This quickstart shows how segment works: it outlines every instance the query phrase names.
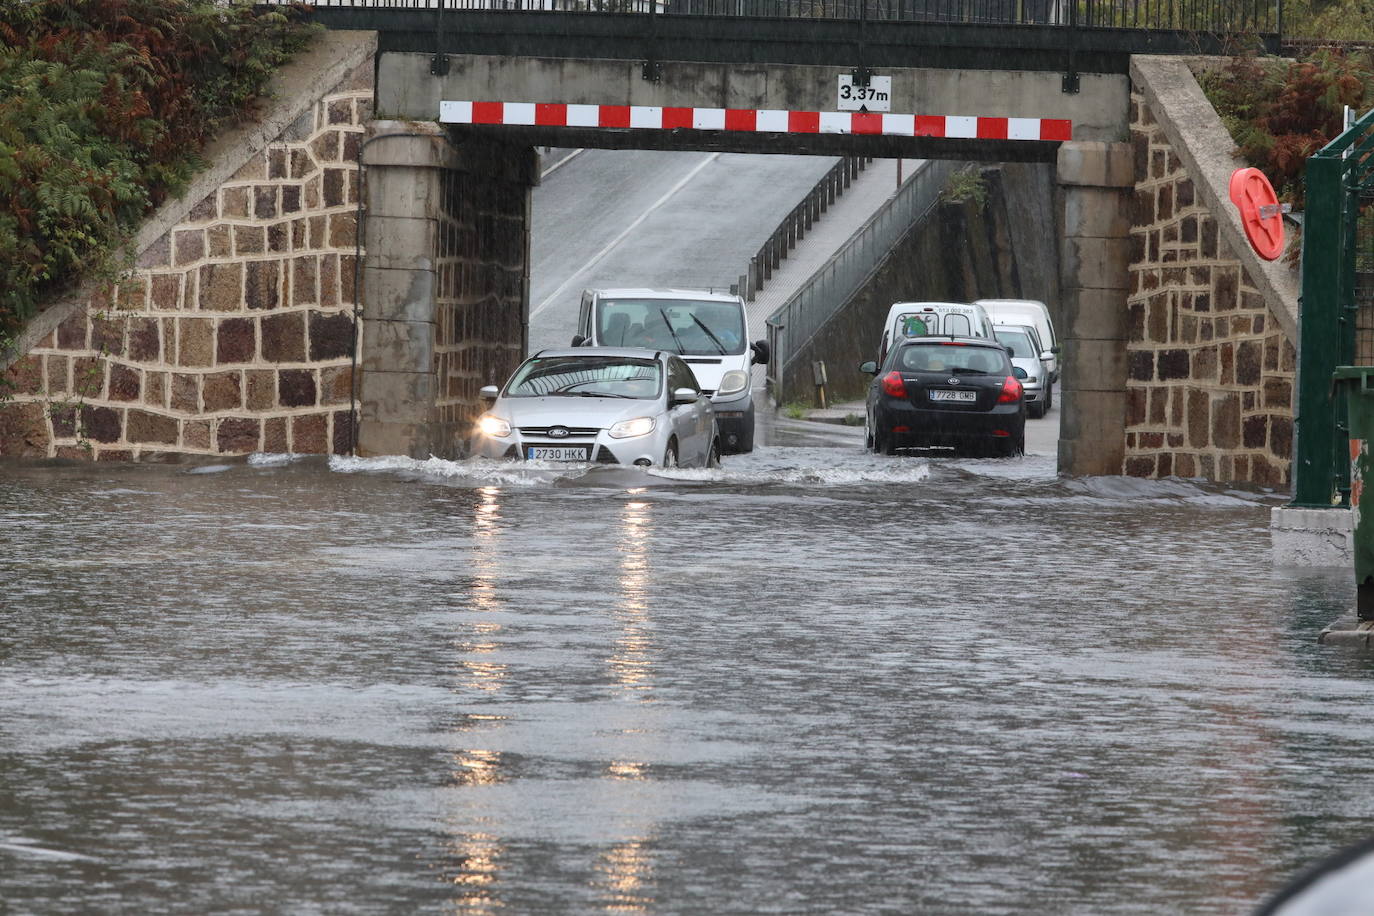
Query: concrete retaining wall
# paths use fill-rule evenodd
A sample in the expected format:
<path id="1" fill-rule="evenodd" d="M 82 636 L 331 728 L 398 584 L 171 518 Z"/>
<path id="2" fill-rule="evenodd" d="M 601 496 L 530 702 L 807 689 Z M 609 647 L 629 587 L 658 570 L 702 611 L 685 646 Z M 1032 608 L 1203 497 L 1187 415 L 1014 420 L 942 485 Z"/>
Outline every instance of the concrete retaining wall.
<path id="1" fill-rule="evenodd" d="M 979 298 L 1008 297 L 1053 301 L 1057 280 L 1053 257 L 1045 270 L 1045 233 L 1036 236 L 1015 223 L 1025 212 L 1053 213 L 1053 166 L 1015 164 L 980 169 L 988 194 L 982 207 L 972 200 L 939 202 L 928 218 L 912 226 L 883 259 L 868 280 L 798 352 L 783 373 L 781 401 L 811 402 L 814 392 L 811 364 L 815 360 L 825 361 L 829 380 L 828 393 L 832 400 L 863 398 L 872 377 L 858 371 L 858 363 L 876 358 L 881 326 L 892 303 L 905 300 L 969 301 Z"/>

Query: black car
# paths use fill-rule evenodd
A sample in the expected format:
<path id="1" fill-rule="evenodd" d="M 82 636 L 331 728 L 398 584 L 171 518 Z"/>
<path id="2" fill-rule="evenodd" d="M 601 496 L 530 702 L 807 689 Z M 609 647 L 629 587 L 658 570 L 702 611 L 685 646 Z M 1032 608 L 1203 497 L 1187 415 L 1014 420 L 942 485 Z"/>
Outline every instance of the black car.
<path id="1" fill-rule="evenodd" d="M 952 447 L 959 453 L 974 456 L 1007 457 L 1023 454 L 1026 413 L 1023 390 L 1005 347 L 995 341 L 981 338 L 923 337 L 906 341 L 890 352 L 881 367 L 872 361 L 861 364 L 860 370 L 875 375 L 867 399 L 866 411 L 868 446 L 877 453 L 892 454 L 897 448 Z"/>

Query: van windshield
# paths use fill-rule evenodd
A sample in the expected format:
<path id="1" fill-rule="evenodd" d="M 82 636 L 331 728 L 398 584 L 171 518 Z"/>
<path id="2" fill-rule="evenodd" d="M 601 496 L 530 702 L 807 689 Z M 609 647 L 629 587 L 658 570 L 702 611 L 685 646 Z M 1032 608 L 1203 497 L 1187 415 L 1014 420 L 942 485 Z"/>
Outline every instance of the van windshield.
<path id="1" fill-rule="evenodd" d="M 746 345 L 743 309 L 739 303 L 708 300 L 664 299 L 608 299 L 599 301 L 595 317 L 597 342 L 604 346 L 642 347 L 672 351 L 685 355 L 726 355 L 743 353 Z"/>

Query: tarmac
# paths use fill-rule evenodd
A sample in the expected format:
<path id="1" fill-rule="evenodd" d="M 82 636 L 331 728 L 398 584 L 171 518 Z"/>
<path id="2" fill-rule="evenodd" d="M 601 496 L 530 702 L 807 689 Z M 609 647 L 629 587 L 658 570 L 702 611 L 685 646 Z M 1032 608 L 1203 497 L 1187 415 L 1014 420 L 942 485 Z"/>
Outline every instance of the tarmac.
<path id="1" fill-rule="evenodd" d="M 1026 420 L 1026 455 L 1057 455 L 1060 426 L 1060 403 L 1061 391 L 1056 387 L 1053 407 L 1042 419 Z M 866 408 L 865 402 L 859 400 L 829 404 L 824 408 L 806 409 L 803 419 L 810 421 L 837 425 L 863 427 Z"/>

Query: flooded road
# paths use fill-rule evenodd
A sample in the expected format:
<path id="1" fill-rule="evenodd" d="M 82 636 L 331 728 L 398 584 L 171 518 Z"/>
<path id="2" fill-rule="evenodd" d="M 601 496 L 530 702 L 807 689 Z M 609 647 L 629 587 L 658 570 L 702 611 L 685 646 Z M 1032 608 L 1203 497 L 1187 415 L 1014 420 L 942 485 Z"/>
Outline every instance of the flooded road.
<path id="1" fill-rule="evenodd" d="M 1354 599 L 1348 573 L 1271 568 L 1267 516 L 1279 497 L 1173 481 L 1059 480 L 1049 455 L 1004 462 L 866 456 L 857 430 L 785 422 L 756 454 L 726 458 L 723 469 L 649 473 L 395 459 L 290 462 L 276 457 L 223 467 L 4 467 L 0 479 L 0 909 L 8 912 L 651 913 L 1243 913 L 1305 863 L 1374 831 L 1368 658 L 1317 647 L 1315 634 Z"/>

